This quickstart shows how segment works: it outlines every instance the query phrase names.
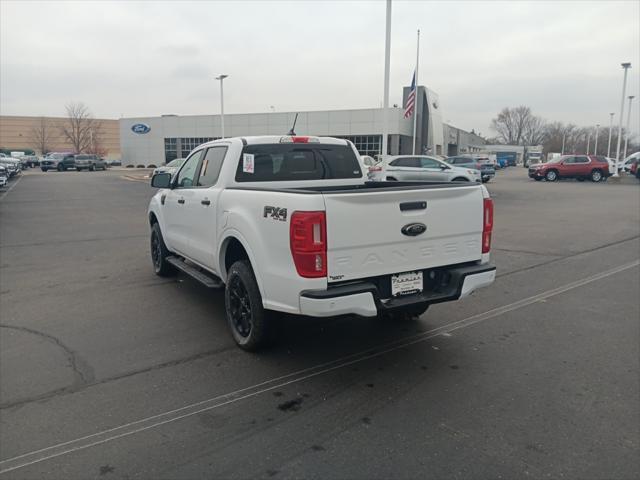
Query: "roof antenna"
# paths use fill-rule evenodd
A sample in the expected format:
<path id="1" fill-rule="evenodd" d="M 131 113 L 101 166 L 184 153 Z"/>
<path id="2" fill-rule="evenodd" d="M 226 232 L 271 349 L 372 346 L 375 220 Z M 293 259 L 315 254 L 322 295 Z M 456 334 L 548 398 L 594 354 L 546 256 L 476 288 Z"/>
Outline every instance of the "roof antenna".
<path id="1" fill-rule="evenodd" d="M 298 113 L 296 113 L 293 125 L 289 132 L 288 131 L 288 135 L 292 136 L 296 136 L 295 131 L 294 131 L 298 116 Z"/>

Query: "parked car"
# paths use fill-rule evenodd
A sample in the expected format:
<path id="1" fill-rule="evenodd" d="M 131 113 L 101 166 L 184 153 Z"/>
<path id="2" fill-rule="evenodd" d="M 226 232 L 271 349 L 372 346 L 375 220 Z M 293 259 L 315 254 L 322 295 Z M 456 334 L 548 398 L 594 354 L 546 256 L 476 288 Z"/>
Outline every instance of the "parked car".
<path id="1" fill-rule="evenodd" d="M 70 153 L 55 152 L 49 154 L 41 160 L 40 167 L 43 172 L 47 172 L 49 170 L 53 170 L 64 171 L 75 168 L 75 158 L 74 154 Z"/>
<path id="2" fill-rule="evenodd" d="M 38 166 L 39 166 L 39 160 L 37 156 L 35 155 L 24 155 L 18 158 L 21 162 L 23 167 L 26 168 L 32 168 Z"/>
<path id="3" fill-rule="evenodd" d="M 169 173 L 173 175 L 182 165 L 186 159 L 180 158 L 171 161 L 164 166 L 158 167 L 153 170 L 152 175 L 159 173 Z"/>
<path id="4" fill-rule="evenodd" d="M 361 158 L 363 163 L 366 167 L 370 167 L 375 165 L 375 164 L 379 162 L 372 157 L 368 155 L 361 155 L 360 158 Z"/>
<path id="5" fill-rule="evenodd" d="M 548 181 L 555 181 L 562 178 L 575 178 L 580 181 L 590 179 L 594 182 L 598 182 L 605 179 L 610 176 L 609 164 L 606 158 L 602 156 L 586 155 L 564 155 L 549 162 L 530 166 L 528 172 L 528 176 L 538 181 L 544 179 Z"/>
<path id="6" fill-rule="evenodd" d="M 6 166 L 0 165 L 0 187 L 2 186 L 6 186 L 8 182 L 8 178 L 9 176 L 5 167 Z"/>
<path id="7" fill-rule="evenodd" d="M 446 162 L 457 167 L 475 169 L 480 171 L 482 183 L 486 183 L 495 177 L 496 172 L 491 160 L 486 156 L 471 156 L 461 155 L 463 156 L 449 157 Z"/>
<path id="8" fill-rule="evenodd" d="M 404 155 L 402 156 L 390 156 L 386 158 L 378 164 L 370 168 L 368 176 L 370 180 L 379 181 L 383 180 L 392 181 L 430 181 L 445 182 L 458 181 L 481 182 L 481 175 L 479 170 L 467 168 L 459 168 L 432 156 L 420 156 Z"/>
<path id="9" fill-rule="evenodd" d="M 9 178 L 13 177 L 21 172 L 21 166 L 19 161 L 15 159 L 6 156 L 0 159 L 0 165 L 5 168 Z"/>
<path id="10" fill-rule="evenodd" d="M 226 317 L 234 340 L 242 349 L 257 350 L 269 339 L 273 311 L 318 317 L 354 314 L 369 317 L 385 312 L 414 316 L 424 313 L 430 304 L 457 300 L 494 281 L 496 268 L 489 263 L 494 206 L 486 188 L 478 183 L 367 182 L 354 144 L 344 139 L 297 136 L 227 138 L 197 146 L 174 176 L 167 172 L 155 174 L 150 183 L 159 190 L 150 201 L 148 215 L 152 264 L 156 275 L 169 276 L 178 269 L 211 288 L 224 288 Z"/>
<path id="11" fill-rule="evenodd" d="M 625 158 L 626 159 L 620 161 L 619 166 L 619 171 L 621 171 L 630 172 L 631 166 L 636 160 L 640 159 L 640 152 L 636 152 L 636 153 L 631 154 Z"/>
<path id="12" fill-rule="evenodd" d="M 77 171 L 87 170 L 90 171 L 101 170 L 105 171 L 107 167 L 105 161 L 96 155 L 88 154 L 79 154 L 75 156 L 75 167 Z"/>

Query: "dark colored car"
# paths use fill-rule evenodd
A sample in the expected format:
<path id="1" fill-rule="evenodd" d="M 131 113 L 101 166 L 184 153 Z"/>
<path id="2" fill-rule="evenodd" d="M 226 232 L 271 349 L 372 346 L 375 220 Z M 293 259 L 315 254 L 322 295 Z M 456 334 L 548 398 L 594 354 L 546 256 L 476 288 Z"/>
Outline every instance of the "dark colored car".
<path id="1" fill-rule="evenodd" d="M 75 167 L 77 171 L 86 170 L 90 171 L 101 170 L 106 170 L 107 166 L 106 162 L 100 158 L 96 155 L 88 154 L 79 154 L 75 156 Z"/>
<path id="2" fill-rule="evenodd" d="M 466 156 L 462 156 L 448 157 L 446 162 L 457 167 L 461 167 L 480 170 L 482 182 L 485 183 L 495 176 L 495 168 L 488 156 Z"/>
<path id="3" fill-rule="evenodd" d="M 42 159 L 40 163 L 40 167 L 43 172 L 47 172 L 49 170 L 53 170 L 64 171 L 75 168 L 75 158 L 74 154 L 70 153 L 51 153 Z"/>
<path id="4" fill-rule="evenodd" d="M 598 182 L 605 179 L 610 176 L 609 169 L 609 164 L 605 157 L 590 155 L 566 155 L 548 162 L 530 166 L 527 175 L 537 181 L 544 179 L 548 181 L 555 181 L 562 178 L 575 178 L 580 181 L 590 179 L 594 182 Z"/>

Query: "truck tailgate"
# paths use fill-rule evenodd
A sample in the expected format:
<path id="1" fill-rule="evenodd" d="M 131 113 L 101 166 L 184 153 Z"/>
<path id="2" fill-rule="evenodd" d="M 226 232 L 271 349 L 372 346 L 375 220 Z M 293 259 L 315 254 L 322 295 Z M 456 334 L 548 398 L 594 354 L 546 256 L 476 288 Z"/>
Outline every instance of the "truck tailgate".
<path id="1" fill-rule="evenodd" d="M 350 193 L 324 193 L 327 222 L 327 261 L 329 282 L 357 279 L 424 269 L 481 259 L 481 244 L 483 217 L 483 187 L 478 185 L 456 186 L 449 188 L 427 189 L 417 187 L 409 190 L 383 189 Z M 426 226 L 426 232 L 413 236 L 403 228 L 416 223 Z"/>

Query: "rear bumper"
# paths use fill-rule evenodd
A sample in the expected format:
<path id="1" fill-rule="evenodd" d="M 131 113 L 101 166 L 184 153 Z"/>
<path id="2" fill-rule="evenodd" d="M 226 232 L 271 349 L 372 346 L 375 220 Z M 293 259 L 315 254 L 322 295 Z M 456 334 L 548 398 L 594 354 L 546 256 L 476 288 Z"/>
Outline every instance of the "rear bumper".
<path id="1" fill-rule="evenodd" d="M 330 287 L 325 290 L 312 290 L 302 292 L 300 296 L 300 310 L 302 315 L 318 317 L 327 317 L 348 314 L 354 314 L 369 317 L 375 316 L 382 312 L 395 310 L 414 305 L 426 305 L 457 300 L 467 296 L 477 289 L 491 284 L 495 279 L 495 266 L 489 265 L 473 265 L 456 267 L 446 270 L 447 281 L 436 288 L 416 294 L 401 297 L 381 298 L 380 290 L 376 284 L 365 281 Z"/>

